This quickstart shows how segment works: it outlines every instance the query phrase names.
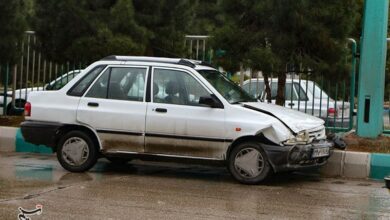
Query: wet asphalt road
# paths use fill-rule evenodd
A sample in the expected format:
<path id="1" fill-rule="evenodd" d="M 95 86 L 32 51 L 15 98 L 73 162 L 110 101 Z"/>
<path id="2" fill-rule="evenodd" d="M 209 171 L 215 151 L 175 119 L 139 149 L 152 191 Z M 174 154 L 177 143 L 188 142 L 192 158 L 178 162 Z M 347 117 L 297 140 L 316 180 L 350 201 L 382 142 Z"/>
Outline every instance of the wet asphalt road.
<path id="1" fill-rule="evenodd" d="M 50 156 L 14 153 L 0 153 L 0 219 L 17 219 L 18 207 L 32 210 L 38 203 L 43 206 L 43 214 L 29 216 L 32 220 L 39 219 L 390 219 L 390 193 L 382 182 L 326 178 L 321 178 L 314 174 L 291 174 L 277 175 L 263 185 L 249 186 L 236 183 L 223 168 L 167 163 L 155 163 L 135 161 L 123 166 L 115 166 L 103 159 L 88 173 L 69 173 L 62 169 L 54 156 Z"/>

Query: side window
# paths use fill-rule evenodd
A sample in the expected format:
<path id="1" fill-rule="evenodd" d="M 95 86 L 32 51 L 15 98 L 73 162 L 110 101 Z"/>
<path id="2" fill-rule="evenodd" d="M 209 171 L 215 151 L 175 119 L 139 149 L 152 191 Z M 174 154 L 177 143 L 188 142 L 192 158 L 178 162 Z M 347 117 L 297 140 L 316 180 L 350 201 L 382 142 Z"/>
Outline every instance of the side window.
<path id="1" fill-rule="evenodd" d="M 287 82 L 285 85 L 285 100 L 287 101 L 291 100 L 293 101 L 297 101 L 298 99 L 298 98 L 294 90 L 294 88 L 292 88 L 292 84 Z"/>
<path id="2" fill-rule="evenodd" d="M 285 100 L 288 101 L 294 100 L 298 100 L 298 98 L 294 90 L 291 85 L 292 85 L 291 82 L 286 82 L 285 87 Z M 271 99 L 276 99 L 278 86 L 277 83 L 278 82 L 272 82 L 271 85 Z"/>
<path id="3" fill-rule="evenodd" d="M 194 78 L 189 74 L 185 72 L 176 70 L 155 69 L 153 75 L 153 102 L 158 103 L 162 103 L 182 105 L 201 106 L 199 103 L 199 98 L 202 96 L 210 96 L 209 92 Z"/>
<path id="4" fill-rule="evenodd" d="M 101 72 L 105 67 L 106 66 L 100 66 L 96 67 L 89 72 L 81 79 L 69 90 L 67 94 L 69 95 L 76 96 L 82 96 L 87 89 L 94 80 Z"/>
<path id="5" fill-rule="evenodd" d="M 298 83 L 294 83 L 294 86 L 297 94 L 298 94 L 300 102 L 301 101 L 308 101 L 308 99 L 307 95 L 305 91 Z"/>
<path id="6" fill-rule="evenodd" d="M 256 79 L 255 81 L 251 81 L 248 83 L 244 85 L 243 84 L 243 89 L 254 98 L 258 98 L 263 91 L 264 89 L 264 82 L 262 81 L 256 82 Z"/>
<path id="7" fill-rule="evenodd" d="M 108 99 L 124 100 L 139 101 L 143 101 L 145 90 L 145 81 L 147 68 L 139 68 L 127 67 L 125 68 L 112 68 L 110 77 L 110 81 L 108 91 Z"/>
<path id="8" fill-rule="evenodd" d="M 73 71 L 68 73 L 67 73 L 62 76 L 60 80 L 55 81 L 55 82 L 52 87 L 51 90 L 58 90 L 62 88 L 63 87 L 76 76 L 80 73 L 78 72 Z"/>
<path id="9" fill-rule="evenodd" d="M 114 67 L 106 70 L 94 84 L 88 92 L 86 97 L 101 98 L 105 98 L 119 100 L 143 101 L 145 90 L 145 84 L 146 68 L 120 67 Z"/>
<path id="10" fill-rule="evenodd" d="M 86 97 L 101 98 L 107 98 L 107 87 L 109 76 L 111 70 L 109 67 L 99 78 L 93 85 L 86 95 Z"/>
<path id="11" fill-rule="evenodd" d="M 277 93 L 277 84 L 276 82 L 272 82 L 270 85 L 271 93 L 271 98 L 272 100 L 276 99 Z"/>

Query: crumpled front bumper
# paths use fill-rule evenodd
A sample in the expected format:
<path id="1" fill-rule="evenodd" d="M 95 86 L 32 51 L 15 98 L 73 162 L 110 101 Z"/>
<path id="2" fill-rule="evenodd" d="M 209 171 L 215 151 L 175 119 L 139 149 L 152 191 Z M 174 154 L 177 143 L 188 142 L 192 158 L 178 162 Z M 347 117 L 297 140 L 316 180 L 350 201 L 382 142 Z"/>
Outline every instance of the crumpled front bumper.
<path id="1" fill-rule="evenodd" d="M 268 157 L 269 161 L 275 172 L 287 171 L 292 170 L 297 170 L 315 167 L 319 167 L 326 164 L 328 158 L 332 155 L 334 143 L 328 140 L 320 140 L 322 141 L 317 141 L 310 144 L 302 145 L 285 146 L 269 145 L 262 145 Z M 329 148 L 329 155 L 321 157 L 312 158 L 314 148 Z"/>

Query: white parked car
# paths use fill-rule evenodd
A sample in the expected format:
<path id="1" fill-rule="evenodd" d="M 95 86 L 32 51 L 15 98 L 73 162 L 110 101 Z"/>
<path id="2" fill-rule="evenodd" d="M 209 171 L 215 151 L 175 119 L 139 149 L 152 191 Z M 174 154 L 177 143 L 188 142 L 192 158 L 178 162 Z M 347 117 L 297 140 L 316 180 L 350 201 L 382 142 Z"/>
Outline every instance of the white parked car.
<path id="1" fill-rule="evenodd" d="M 42 87 L 36 87 L 24 88 L 15 90 L 15 108 L 12 108 L 12 98 L 13 92 L 8 90 L 7 95 L 7 101 L 6 103 L 7 115 L 12 115 L 20 113 L 22 113 L 27 99 L 30 92 L 34 91 L 45 90 L 57 90 L 63 87 L 68 82 L 76 76 L 82 71 L 80 70 L 73 70 L 66 73 L 64 74 L 54 80 Z M 0 93 L 0 114 L 3 114 L 3 109 L 4 95 Z"/>
<path id="2" fill-rule="evenodd" d="M 201 62 L 182 59 L 143 57 L 110 56 L 92 64 L 59 91 L 32 91 L 25 106 L 26 121 L 21 124 L 22 135 L 30 143 L 47 145 L 55 151 L 61 165 L 66 169 L 73 172 L 83 172 L 93 167 L 101 155 L 114 162 L 123 162 L 135 158 L 147 160 L 164 159 L 172 159 L 190 161 L 211 161 L 226 164 L 233 177 L 242 183 L 255 184 L 265 179 L 270 173 L 324 165 L 332 152 L 333 143 L 326 138 L 324 120 L 286 108 L 257 101 L 215 69 Z"/>
<path id="3" fill-rule="evenodd" d="M 310 80 L 287 79 L 285 87 L 285 107 L 300 111 L 327 120 L 327 125 L 339 127 L 348 127 L 350 119 L 349 120 L 350 112 L 350 103 L 339 101 L 336 102 L 332 99 L 314 82 Z M 263 78 L 256 78 L 244 81 L 242 88 L 252 96 L 265 102 L 266 98 L 265 87 Z M 271 100 L 274 105 L 277 93 L 277 85 L 278 81 L 277 77 L 272 79 L 269 79 L 271 91 Z"/>

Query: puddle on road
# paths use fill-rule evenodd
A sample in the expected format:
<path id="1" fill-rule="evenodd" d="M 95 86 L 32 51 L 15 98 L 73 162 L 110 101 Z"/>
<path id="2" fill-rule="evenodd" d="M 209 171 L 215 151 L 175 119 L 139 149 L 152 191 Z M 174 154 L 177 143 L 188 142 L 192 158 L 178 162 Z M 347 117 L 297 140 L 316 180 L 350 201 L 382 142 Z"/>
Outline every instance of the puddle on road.
<path id="1" fill-rule="evenodd" d="M 50 160 L 52 158 L 46 157 L 40 157 L 32 159 L 21 157 L 14 158 L 10 157 L 5 157 L 6 159 L 1 161 L 0 166 L 0 180 L 3 180 L 3 186 L 6 179 L 8 183 L 8 181 L 20 182 L 27 182 L 32 183 L 36 181 L 41 182 L 46 182 L 49 184 L 56 184 L 71 183 L 89 181 L 96 180 L 100 180 L 102 175 L 102 171 L 106 169 L 104 164 L 100 164 L 100 161 L 90 172 L 84 173 L 71 173 L 63 169 L 56 161 Z"/>
<path id="2" fill-rule="evenodd" d="M 341 181 L 333 181 L 332 184 L 345 184 L 345 182 Z"/>
<path id="3" fill-rule="evenodd" d="M 50 165 L 41 165 L 21 164 L 17 164 L 14 166 L 15 170 L 15 175 L 16 179 L 22 180 L 25 179 L 30 179 L 44 181 L 52 181 L 53 177 L 52 172 L 53 174 L 53 167 Z"/>
<path id="4" fill-rule="evenodd" d="M 360 186 L 371 186 L 373 184 L 367 183 L 360 183 L 356 185 Z"/>

